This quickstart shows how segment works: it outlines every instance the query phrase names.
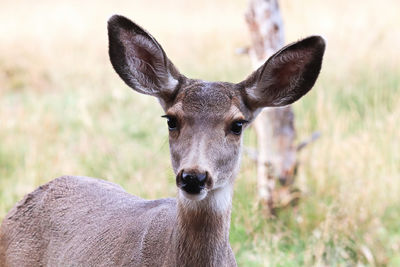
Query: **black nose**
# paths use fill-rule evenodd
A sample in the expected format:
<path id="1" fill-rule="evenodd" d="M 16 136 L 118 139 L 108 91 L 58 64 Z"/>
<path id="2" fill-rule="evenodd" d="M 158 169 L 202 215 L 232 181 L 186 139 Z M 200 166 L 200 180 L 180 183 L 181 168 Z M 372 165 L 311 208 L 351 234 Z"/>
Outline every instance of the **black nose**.
<path id="1" fill-rule="evenodd" d="M 188 193 L 193 194 L 199 194 L 201 190 L 205 188 L 206 182 L 208 177 L 207 173 L 203 173 L 187 172 L 183 171 L 180 175 L 180 176 L 177 182 L 179 187 Z"/>

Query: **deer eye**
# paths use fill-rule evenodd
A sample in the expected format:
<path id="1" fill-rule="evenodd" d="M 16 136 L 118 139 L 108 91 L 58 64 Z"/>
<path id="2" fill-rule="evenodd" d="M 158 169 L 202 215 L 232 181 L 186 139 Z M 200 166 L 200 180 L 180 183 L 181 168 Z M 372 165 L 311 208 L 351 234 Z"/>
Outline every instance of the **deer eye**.
<path id="1" fill-rule="evenodd" d="M 171 116 L 167 115 L 163 115 L 165 116 L 161 116 L 167 119 L 168 129 L 171 131 L 177 130 L 178 128 L 178 123 L 176 117 Z"/>
<path id="2" fill-rule="evenodd" d="M 231 128 L 230 129 L 232 133 L 236 135 L 240 135 L 242 131 L 243 125 L 248 122 L 244 120 L 237 120 L 239 121 L 235 121 L 231 124 Z"/>

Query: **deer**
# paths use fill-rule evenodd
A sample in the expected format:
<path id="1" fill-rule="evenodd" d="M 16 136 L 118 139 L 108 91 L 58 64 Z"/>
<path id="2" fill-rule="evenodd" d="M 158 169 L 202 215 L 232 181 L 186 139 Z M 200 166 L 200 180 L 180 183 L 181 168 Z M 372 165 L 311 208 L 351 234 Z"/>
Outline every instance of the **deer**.
<path id="1" fill-rule="evenodd" d="M 156 97 L 165 113 L 169 134 L 169 144 L 172 166 L 176 178 L 177 194 L 176 198 L 145 200 L 127 193 L 122 187 L 104 180 L 80 176 L 62 176 L 42 185 L 19 201 L 4 218 L 0 230 L 0 266 L 233 266 L 237 266 L 233 251 L 229 242 L 229 235 L 234 183 L 239 170 L 243 132 L 264 107 L 281 107 L 297 101 L 313 87 L 320 72 L 325 46 L 325 40 L 319 36 L 311 36 L 286 46 L 273 55 L 261 66 L 240 83 L 205 81 L 186 77 L 178 71 L 155 38 L 144 29 L 127 18 L 119 15 L 113 15 L 108 22 L 109 56 L 114 69 L 123 81 L 135 91 Z"/>

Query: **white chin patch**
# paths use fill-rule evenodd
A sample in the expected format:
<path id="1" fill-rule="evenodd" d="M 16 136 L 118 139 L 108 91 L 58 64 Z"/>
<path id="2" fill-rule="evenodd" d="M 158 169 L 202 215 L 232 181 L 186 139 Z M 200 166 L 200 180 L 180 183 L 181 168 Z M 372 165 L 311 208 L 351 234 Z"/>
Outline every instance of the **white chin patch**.
<path id="1" fill-rule="evenodd" d="M 185 198 L 189 200 L 195 201 L 199 201 L 203 199 L 207 196 L 207 191 L 205 190 L 200 190 L 202 191 L 198 194 L 190 194 L 186 192 L 183 190 L 179 189 L 179 193 Z"/>

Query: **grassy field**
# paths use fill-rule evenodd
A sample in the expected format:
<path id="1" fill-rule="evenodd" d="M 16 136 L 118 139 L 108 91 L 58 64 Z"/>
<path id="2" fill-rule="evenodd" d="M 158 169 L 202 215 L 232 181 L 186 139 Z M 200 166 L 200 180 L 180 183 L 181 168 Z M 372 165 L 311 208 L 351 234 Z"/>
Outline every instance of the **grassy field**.
<path id="1" fill-rule="evenodd" d="M 111 14 L 118 13 L 130 17 L 150 31 L 157 38 L 180 71 L 190 77 L 212 80 L 241 81 L 252 70 L 249 57 L 235 55 L 235 49 L 247 45 L 249 39 L 243 16 L 247 4 L 246 0 L 196 1 L 103 1 L 54 1 L 2 0 L 0 12 L 0 219 L 24 195 L 39 185 L 64 174 L 72 174 L 99 177 L 121 184 L 128 192 L 147 198 L 171 197 L 176 193 L 175 179 L 170 167 L 166 124 L 156 100 L 133 92 L 113 72 L 107 53 L 106 21 Z M 327 52 L 320 78 L 311 93 L 294 105 L 299 141 L 318 129 L 323 137 L 303 151 L 300 157 L 301 165 L 296 183 L 304 195 L 297 208 L 282 210 L 277 219 L 267 219 L 256 202 L 255 164 L 245 156 L 236 184 L 231 230 L 231 241 L 239 266 L 400 266 L 400 33 L 398 13 L 400 4 L 397 0 L 377 1 L 313 0 L 296 1 L 282 0 L 281 5 L 285 22 L 287 43 L 311 34 L 322 34 L 327 40 Z M 255 136 L 251 129 L 245 135 L 245 146 L 255 146 Z"/>

